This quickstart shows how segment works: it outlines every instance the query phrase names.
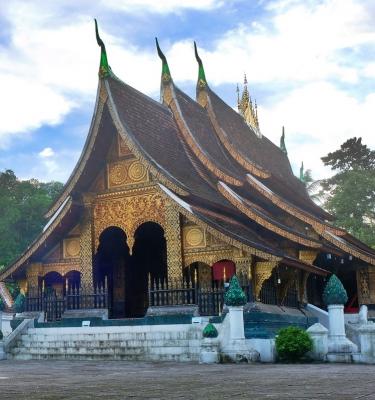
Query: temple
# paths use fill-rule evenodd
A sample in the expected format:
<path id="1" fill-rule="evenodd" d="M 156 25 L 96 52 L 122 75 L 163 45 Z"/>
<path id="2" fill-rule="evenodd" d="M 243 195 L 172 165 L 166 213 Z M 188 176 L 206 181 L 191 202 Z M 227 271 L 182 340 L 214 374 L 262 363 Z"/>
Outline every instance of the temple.
<path id="1" fill-rule="evenodd" d="M 225 284 L 234 273 L 239 277 L 250 301 L 298 307 L 309 302 L 321 307 L 321 296 L 326 276 L 334 272 L 340 278 L 348 293 L 347 310 L 363 304 L 375 304 L 375 251 L 345 231 L 333 225 L 333 218 L 310 199 L 303 182 L 293 174 L 287 154 L 284 129 L 279 148 L 262 134 L 256 102 L 251 99 L 246 78 L 242 92 L 238 89 L 238 113 L 210 88 L 196 45 L 195 54 L 198 65 L 198 76 L 195 101 L 175 85 L 165 56 L 156 41 L 157 51 L 162 63 L 161 86 L 161 102 L 155 101 L 118 78 L 109 65 L 105 46 L 96 27 L 97 42 L 101 50 L 97 96 L 91 124 L 82 153 L 62 192 L 46 215 L 48 221 L 40 235 L 13 264 L 1 273 L 0 281 L 16 280 L 27 297 L 26 307 L 35 310 L 42 306 L 38 299 L 53 291 L 55 298 L 64 298 L 66 308 L 106 307 L 111 318 L 143 317 L 151 307 L 194 304 L 202 315 L 220 315 Z M 3 284 L 1 293 L 8 304 Z M 54 314 L 50 319 L 61 318 L 61 314 Z"/>

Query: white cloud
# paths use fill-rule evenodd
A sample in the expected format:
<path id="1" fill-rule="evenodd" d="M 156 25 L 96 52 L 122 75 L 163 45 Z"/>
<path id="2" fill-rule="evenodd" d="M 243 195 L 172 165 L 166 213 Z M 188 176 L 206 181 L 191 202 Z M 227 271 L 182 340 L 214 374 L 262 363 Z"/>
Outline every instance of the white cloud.
<path id="1" fill-rule="evenodd" d="M 268 3 L 265 17 L 223 33 L 209 49 L 200 48 L 200 54 L 204 62 L 207 78 L 212 86 L 238 82 L 247 71 L 250 85 L 256 83 L 266 94 L 260 105 L 260 122 L 263 133 L 278 143 L 282 124 L 286 126 L 288 148 L 291 160 L 298 164 L 304 158 L 306 167 L 312 168 L 316 177 L 325 174 L 319 157 L 336 148 L 348 137 L 363 136 L 364 142 L 374 147 L 375 143 L 371 131 L 375 92 L 370 85 L 363 85 L 363 79 L 375 79 L 375 65 L 367 56 L 375 46 L 375 32 L 372 25 L 374 10 L 369 1 L 347 0 L 302 1 L 281 0 Z M 94 102 L 100 49 L 96 45 L 92 18 L 83 11 L 62 22 L 57 22 L 59 13 L 55 3 L 14 1 L 7 4 L 1 11 L 10 24 L 11 41 L 8 48 L 0 47 L 0 86 L 7 95 L 0 97 L 2 116 L 0 127 L 0 147 L 9 144 L 10 136 L 35 129 L 46 124 L 59 124 L 68 113 L 85 102 Z M 126 82 L 149 95 L 158 94 L 160 79 L 160 62 L 154 50 L 145 50 L 123 38 L 111 36 L 102 25 L 100 31 L 107 48 L 110 63 L 115 73 Z M 102 9 L 123 10 L 134 13 L 144 10 L 161 14 L 182 12 L 187 9 L 209 10 L 227 4 L 215 0 L 187 1 L 168 0 L 161 2 L 146 0 L 117 2 L 110 0 L 99 4 Z M 170 44 L 161 38 L 162 47 L 167 56 L 175 81 L 195 84 L 197 67 L 193 54 L 192 37 Z M 289 87 L 281 92 L 275 87 Z M 357 90 L 357 83 L 361 83 L 361 91 Z M 49 165 L 50 170 L 56 170 L 54 165 Z"/>
<path id="2" fill-rule="evenodd" d="M 205 11 L 220 7 L 230 2 L 226 2 L 217 0 L 162 0 L 158 1 L 152 0 L 104 0 L 100 3 L 105 7 L 109 7 L 114 9 L 124 11 L 127 13 L 154 13 L 165 14 L 178 13 L 188 9 L 193 10 L 201 10 Z"/>
<path id="3" fill-rule="evenodd" d="M 55 155 L 55 153 L 53 149 L 49 147 L 46 147 L 41 151 L 37 154 L 42 158 L 49 158 Z"/>
<path id="4" fill-rule="evenodd" d="M 307 84 L 291 92 L 280 102 L 268 107 L 260 107 L 259 111 L 262 132 L 277 144 L 281 135 L 281 126 L 286 125 L 286 141 L 289 158 L 294 165 L 295 172 L 303 160 L 306 168 L 312 169 L 315 178 L 322 178 L 330 173 L 320 160 L 321 157 L 336 149 L 346 140 L 355 136 L 362 136 L 363 142 L 375 149 L 375 140 L 373 126 L 373 115 L 375 108 L 375 93 L 369 95 L 360 101 L 353 96 L 338 89 L 332 84 L 325 82 L 316 82 Z"/>

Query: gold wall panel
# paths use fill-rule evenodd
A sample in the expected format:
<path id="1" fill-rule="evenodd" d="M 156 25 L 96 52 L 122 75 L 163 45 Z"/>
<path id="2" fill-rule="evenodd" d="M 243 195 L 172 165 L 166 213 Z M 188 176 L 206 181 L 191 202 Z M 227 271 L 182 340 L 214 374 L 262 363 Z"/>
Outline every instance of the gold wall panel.
<path id="1" fill-rule="evenodd" d="M 100 234 L 108 227 L 115 226 L 121 228 L 126 234 L 130 253 L 134 243 L 134 234 L 136 230 L 141 224 L 151 221 L 159 224 L 163 228 L 166 234 L 165 207 L 165 199 L 154 189 L 144 190 L 140 189 L 128 192 L 116 193 L 116 195 L 100 196 L 96 200 L 93 211 L 94 229 L 94 246 L 96 250 L 98 246 Z"/>
<path id="2" fill-rule="evenodd" d="M 183 227 L 184 248 L 202 248 L 206 247 L 206 235 L 204 229 L 201 228 L 197 226 L 193 226 L 189 227 Z"/>
<path id="3" fill-rule="evenodd" d="M 148 182 L 149 180 L 148 172 L 144 165 L 139 161 L 135 159 L 131 159 L 129 160 L 123 160 L 109 163 L 107 167 L 108 171 L 108 188 L 115 188 L 123 186 L 130 185 L 138 184 L 144 182 Z"/>
<path id="4" fill-rule="evenodd" d="M 79 237 L 75 238 L 71 238 L 65 239 L 63 241 L 63 257 L 66 258 L 75 258 L 79 257 L 80 253 L 80 242 Z"/>

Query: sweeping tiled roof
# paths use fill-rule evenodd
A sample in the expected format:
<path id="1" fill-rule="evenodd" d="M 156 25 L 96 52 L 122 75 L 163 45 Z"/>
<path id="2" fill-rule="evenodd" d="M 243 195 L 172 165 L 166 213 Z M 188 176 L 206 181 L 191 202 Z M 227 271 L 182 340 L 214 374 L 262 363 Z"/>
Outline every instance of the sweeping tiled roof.
<path id="1" fill-rule="evenodd" d="M 97 100 L 91 126 L 82 154 L 60 197 L 46 215 L 51 219 L 69 197 L 69 204 L 82 204 L 82 194 L 89 191 L 98 173 L 106 164 L 106 155 L 114 138 L 119 135 L 136 157 L 143 162 L 163 192 L 187 216 L 230 243 L 254 253 L 264 259 L 282 260 L 285 264 L 321 274 L 326 272 L 293 257 L 284 248 L 294 248 L 298 250 L 331 248 L 339 254 L 347 253 L 375 266 L 375 252 L 341 229 L 333 227 L 326 221 L 332 217 L 310 200 L 303 184 L 293 175 L 287 155 L 264 136 L 253 130 L 244 120 L 243 116 L 237 113 L 209 88 L 200 58 L 197 92 L 198 102 L 192 99 L 174 85 L 165 56 L 158 47 L 158 52 L 163 61 L 162 78 L 162 103 L 157 102 L 117 78 L 109 67 L 104 45 L 98 35 L 98 42 L 102 49 Z M 53 231 L 61 229 L 61 225 L 53 222 L 17 262 L 9 266 L 8 271 L 13 271 L 28 262 L 39 251 L 40 245 L 48 236 L 54 237 Z"/>

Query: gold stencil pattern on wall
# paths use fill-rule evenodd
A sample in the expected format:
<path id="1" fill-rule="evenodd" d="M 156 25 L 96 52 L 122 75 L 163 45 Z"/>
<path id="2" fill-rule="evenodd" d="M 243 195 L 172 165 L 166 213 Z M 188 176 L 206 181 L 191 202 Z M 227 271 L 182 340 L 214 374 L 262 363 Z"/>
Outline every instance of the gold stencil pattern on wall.
<path id="1" fill-rule="evenodd" d="M 80 242 L 79 238 L 72 238 L 68 239 L 63 240 L 63 252 L 64 258 L 75 258 L 79 257 L 80 251 Z"/>
<path id="2" fill-rule="evenodd" d="M 133 159 L 123 160 L 111 163 L 108 166 L 108 187 L 110 188 L 137 184 L 143 182 L 148 182 L 148 174 L 147 170 L 141 162 Z"/>
<path id="3" fill-rule="evenodd" d="M 206 245 L 205 234 L 203 230 L 201 228 L 197 227 L 190 227 L 188 228 L 184 228 L 184 232 L 185 244 L 186 247 L 205 247 Z"/>
<path id="4" fill-rule="evenodd" d="M 126 183 L 127 177 L 127 171 L 125 162 L 117 162 L 109 165 L 109 186 L 111 187 L 116 186 L 120 186 Z"/>
<path id="5" fill-rule="evenodd" d="M 141 182 L 146 180 L 147 169 L 146 171 L 146 169 L 141 162 L 137 161 L 135 161 L 130 164 L 128 171 L 128 174 L 131 181 L 136 182 Z"/>

